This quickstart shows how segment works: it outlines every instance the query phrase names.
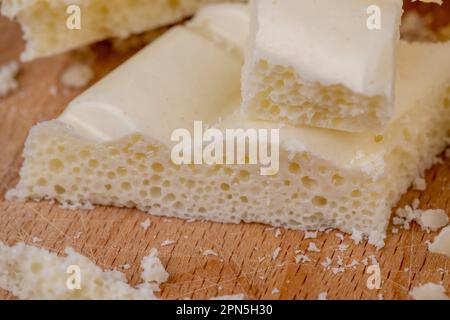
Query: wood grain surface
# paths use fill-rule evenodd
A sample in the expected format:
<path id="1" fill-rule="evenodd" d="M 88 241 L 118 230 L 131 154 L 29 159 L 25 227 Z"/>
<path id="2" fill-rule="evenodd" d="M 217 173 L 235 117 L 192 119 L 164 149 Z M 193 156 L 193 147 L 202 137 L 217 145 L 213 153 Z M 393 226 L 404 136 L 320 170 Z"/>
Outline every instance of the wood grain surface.
<path id="1" fill-rule="evenodd" d="M 305 233 L 281 229 L 281 235 L 272 228 L 257 224 L 228 225 L 206 222 L 187 222 L 179 220 L 154 217 L 136 210 L 97 206 L 93 211 L 65 210 L 58 205 L 47 202 L 14 203 L 4 200 L 4 192 L 16 184 L 21 163 L 23 145 L 30 127 L 39 122 L 57 117 L 70 100 L 83 91 L 64 89 L 59 83 L 60 76 L 69 65 L 77 61 L 87 61 L 95 71 L 97 81 L 132 54 L 115 54 L 105 42 L 94 46 L 89 53 L 70 53 L 23 64 L 18 78 L 20 89 L 0 101 L 0 240 L 10 245 L 20 241 L 60 253 L 68 245 L 106 269 L 115 268 L 124 272 L 132 285 L 140 283 L 140 260 L 154 247 L 158 249 L 162 261 L 170 275 L 169 281 L 162 285 L 161 297 L 165 299 L 204 299 L 220 295 L 244 293 L 247 299 L 317 299 L 320 292 L 328 292 L 328 299 L 409 299 L 408 293 L 411 288 L 425 282 L 441 283 L 450 290 L 450 259 L 428 252 L 425 241 L 434 239 L 436 233 L 425 233 L 415 224 L 410 231 L 401 231 L 394 236 L 389 230 L 385 248 L 379 251 L 364 242 L 356 246 L 348 236 L 341 240 L 335 231 L 320 233 L 316 239 L 304 239 Z M 414 198 L 420 198 L 420 208 L 441 208 L 450 213 L 450 158 L 426 172 L 427 190 L 423 192 L 411 191 L 398 203 L 400 207 L 412 202 Z M 0 65 L 18 57 L 23 47 L 20 30 L 16 24 L 0 18 Z M 362 261 L 373 255 L 381 266 L 382 285 L 380 290 L 371 290 L 366 286 L 369 275 Z M 321 264 L 328 256 L 332 261 L 331 267 L 337 267 L 341 257 L 346 266 L 355 260 L 360 263 L 354 268 L 346 268 L 344 272 L 335 274 L 331 268 L 326 269 Z M 316 253 L 306 253 L 312 260 L 298 265 L 295 260 L 297 250 L 305 251 L 311 241 L 321 250 Z M 0 299 L 15 299 L 9 292 L 0 290 Z M 148 218 L 153 222 L 145 231 L 139 224 Z M 201 254 L 209 248 L 219 255 L 206 257 Z M 50 95 L 50 86 L 58 86 L 58 95 Z M 175 244 L 168 246 L 160 245 L 165 240 L 175 240 Z M 350 245 L 343 253 L 338 249 L 340 244 Z M 279 256 L 273 259 L 273 252 L 280 247 Z M 129 263 L 132 267 L 125 271 L 122 266 Z"/>

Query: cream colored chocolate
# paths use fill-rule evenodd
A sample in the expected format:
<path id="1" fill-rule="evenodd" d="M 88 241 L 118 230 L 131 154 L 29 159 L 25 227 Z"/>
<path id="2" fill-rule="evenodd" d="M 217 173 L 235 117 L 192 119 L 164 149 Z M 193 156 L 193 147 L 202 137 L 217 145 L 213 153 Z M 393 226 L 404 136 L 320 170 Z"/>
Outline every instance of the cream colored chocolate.
<path id="1" fill-rule="evenodd" d="M 30 299 L 65 300 L 69 299 L 98 300 L 102 299 L 123 300 L 127 299 L 150 300 L 158 299 L 153 293 L 159 290 L 158 284 L 167 281 L 168 275 L 157 256 L 157 251 L 153 248 L 148 256 L 143 258 L 141 265 L 144 271 L 141 276 L 145 281 L 135 288 L 128 285 L 126 277 L 123 273 L 115 270 L 104 270 L 86 257 L 74 251 L 71 247 L 67 247 L 64 251 L 65 256 L 60 256 L 44 249 L 19 243 L 11 247 L 0 242 L 0 288 L 8 291 L 21 300 Z M 72 289 L 67 283 L 73 284 Z"/>
<path id="2" fill-rule="evenodd" d="M 426 3 L 433 3 L 437 4 L 442 5 L 443 1 L 444 0 L 413 0 L 413 2 L 418 1 Z"/>
<path id="3" fill-rule="evenodd" d="M 345 0 L 337 2 L 332 0 L 254 0 L 251 6 L 251 18 L 250 43 L 248 47 L 243 75 L 243 111 L 249 118 L 284 122 L 293 125 L 308 125 L 354 132 L 382 132 L 394 113 L 394 86 L 396 51 L 398 41 L 402 10 L 402 0 Z"/>
<path id="4" fill-rule="evenodd" d="M 446 295 L 446 290 L 442 284 L 428 283 L 415 287 L 409 292 L 409 293 L 412 298 L 416 300 L 450 300 L 450 297 Z"/>
<path id="5" fill-rule="evenodd" d="M 59 119 L 77 129 L 78 133 L 83 133 L 87 138 L 108 141 L 138 132 L 147 134 L 165 145 L 170 142 L 171 132 L 176 128 L 185 128 L 187 123 L 192 125 L 195 120 L 203 120 L 206 124 L 217 120 L 218 115 L 239 104 L 240 98 L 239 94 L 240 82 L 238 81 L 242 64 L 241 50 L 244 45 L 248 23 L 247 6 L 236 4 L 220 4 L 204 8 L 186 27 L 174 27 L 161 39 L 148 46 L 102 81 L 95 85 L 73 101 Z M 132 81 L 122 81 L 122 79 L 132 79 Z M 149 94 L 149 92 L 158 92 L 158 94 Z M 238 33 L 241 38 L 235 38 Z"/>
<path id="6" fill-rule="evenodd" d="M 449 92 L 450 74 L 450 44 L 400 44 L 397 89 L 398 112 L 382 137 L 367 133 L 357 134 L 317 128 L 284 126 L 276 123 L 246 120 L 240 113 L 240 70 L 242 59 L 231 44 L 225 45 L 227 32 L 214 31 L 218 27 L 207 24 L 208 29 L 199 33 L 198 28 L 176 27 L 146 48 L 74 101 L 59 119 L 39 124 L 32 129 L 25 145 L 25 160 L 17 187 L 8 193 L 8 199 L 53 199 L 74 204 L 90 203 L 138 208 L 151 214 L 188 219 L 194 218 L 225 222 L 258 222 L 295 229 L 316 229 L 337 228 L 347 232 L 359 231 L 369 236 L 371 242 L 381 247 L 391 209 L 413 181 L 435 161 L 435 156 L 443 150 L 450 120 Z M 191 131 L 195 120 L 202 120 L 205 126 L 220 128 L 280 128 L 280 168 L 277 175 L 262 176 L 257 165 L 175 165 L 169 157 L 174 143 L 169 140 L 173 129 L 185 128 Z M 220 24 L 226 28 L 239 24 L 241 6 L 224 5 L 213 9 L 229 11 L 230 24 Z"/>
<path id="7" fill-rule="evenodd" d="M 248 31 L 250 22 L 248 8 L 246 5 L 225 5 L 221 6 L 208 6 L 199 11 L 195 18 L 188 22 L 187 26 L 191 29 L 212 39 L 217 42 L 219 42 L 228 49 L 235 52 L 241 56 L 247 43 Z"/>
<path id="8" fill-rule="evenodd" d="M 225 2 L 222 0 L 79 0 L 75 1 L 65 0 L 28 0 L 24 1 L 12 0 L 3 0 L 1 6 L 2 14 L 16 20 L 21 24 L 27 44 L 22 56 L 22 60 L 26 61 L 59 53 L 83 46 L 104 39 L 114 37 L 124 38 L 130 35 L 140 33 L 163 26 L 172 24 L 192 15 L 202 6 L 209 3 Z M 67 12 L 68 5 L 77 5 L 80 9 L 81 24 L 80 29 L 70 30 L 65 23 L 74 11 Z M 231 2 L 243 0 L 227 0 Z"/>
<path id="9" fill-rule="evenodd" d="M 428 246 L 430 251 L 431 252 L 444 255 L 448 257 L 450 257 L 450 226 L 448 226 L 441 230 L 441 232 L 435 238 L 433 242 Z"/>

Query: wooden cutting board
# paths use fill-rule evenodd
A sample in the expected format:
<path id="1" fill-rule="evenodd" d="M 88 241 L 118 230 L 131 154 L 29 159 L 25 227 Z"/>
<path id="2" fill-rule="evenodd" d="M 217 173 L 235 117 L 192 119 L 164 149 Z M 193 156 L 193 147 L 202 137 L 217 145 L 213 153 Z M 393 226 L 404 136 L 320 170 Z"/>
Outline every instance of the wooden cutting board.
<path id="1" fill-rule="evenodd" d="M 381 295 L 386 299 L 408 299 L 408 292 L 412 287 L 425 282 L 440 282 L 450 290 L 450 259 L 428 252 L 425 241 L 434 239 L 436 233 L 424 233 L 416 224 L 410 231 L 402 231 L 396 235 L 389 233 L 385 248 L 379 252 L 365 243 L 356 246 L 347 236 L 342 242 L 334 232 L 320 234 L 316 239 L 304 239 L 304 232 L 284 230 L 277 236 L 276 230 L 257 224 L 226 225 L 208 222 L 188 223 L 182 220 L 153 217 L 136 210 L 97 206 L 93 211 L 65 210 L 58 205 L 47 202 L 12 203 L 4 200 L 4 192 L 17 183 L 23 145 L 30 127 L 39 122 L 57 117 L 70 100 L 83 91 L 63 89 L 58 81 L 62 73 L 72 62 L 87 59 L 94 69 L 97 81 L 132 54 L 115 54 L 106 43 L 94 46 L 92 55 L 70 53 L 24 64 L 18 77 L 20 89 L 0 101 L 0 240 L 10 245 L 20 241 L 60 253 L 68 245 L 106 269 L 115 268 L 124 272 L 132 285 L 140 283 L 140 260 L 154 247 L 158 249 L 162 261 L 170 275 L 169 281 L 162 285 L 161 298 L 178 299 L 182 298 L 203 299 L 220 295 L 243 293 L 250 299 L 317 299 L 320 292 L 328 292 L 328 299 L 378 299 Z M 427 188 L 425 192 L 410 191 L 399 203 L 400 208 L 419 197 L 422 208 L 442 208 L 450 212 L 450 159 L 426 172 Z M 17 25 L 0 18 L 0 65 L 18 57 L 23 47 L 20 30 Z M 354 260 L 359 262 L 372 255 L 377 259 L 381 268 L 382 286 L 380 290 L 370 290 L 367 286 L 367 267 L 361 263 L 354 268 L 347 268 L 344 272 L 336 274 L 320 265 L 327 257 L 333 260 L 332 267 L 336 267 L 340 256 L 346 266 Z M 312 241 L 321 249 L 319 253 L 307 253 L 312 261 L 301 264 L 295 262 L 296 250 L 305 250 Z M 146 231 L 139 224 L 149 217 L 152 223 Z M 209 248 L 219 255 L 206 257 L 201 254 Z M 48 91 L 52 85 L 58 86 L 58 94 L 54 96 Z M 14 298 L 10 293 L 0 290 L 0 298 Z M 175 240 L 175 245 L 160 246 L 163 240 Z M 350 245 L 343 253 L 337 249 L 340 244 Z M 282 248 L 277 258 L 272 258 L 277 247 Z M 132 267 L 126 271 L 120 267 L 129 263 Z"/>

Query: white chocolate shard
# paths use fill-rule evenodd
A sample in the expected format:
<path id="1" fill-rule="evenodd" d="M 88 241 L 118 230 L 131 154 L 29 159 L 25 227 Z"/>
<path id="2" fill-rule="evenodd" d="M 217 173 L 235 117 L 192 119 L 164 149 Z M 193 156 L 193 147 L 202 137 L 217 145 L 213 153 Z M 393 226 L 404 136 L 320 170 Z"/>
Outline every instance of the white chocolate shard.
<path id="1" fill-rule="evenodd" d="M 427 230 L 436 231 L 445 226 L 449 224 L 449 218 L 447 214 L 444 210 L 440 209 L 428 209 L 430 210 L 425 210 L 421 211 L 421 214 L 419 219 L 418 222 L 423 229 Z"/>
<path id="2" fill-rule="evenodd" d="M 328 293 L 326 292 L 321 292 L 320 294 L 319 292 L 318 299 L 319 300 L 327 300 L 327 297 Z"/>
<path id="3" fill-rule="evenodd" d="M 369 131 L 379 133 L 383 131 L 394 114 L 394 87 L 396 54 L 402 10 L 402 0 L 343 0 L 337 5 L 333 0 L 253 0 L 251 8 L 251 27 L 245 65 L 243 71 L 243 111 L 249 118 L 284 122 L 293 125 L 308 125 L 354 132 Z"/>
<path id="4" fill-rule="evenodd" d="M 396 91 L 397 98 L 396 115 L 382 137 L 367 133 L 357 134 L 317 128 L 284 126 L 278 123 L 246 120 L 240 113 L 240 80 L 241 56 L 206 35 L 217 26 L 201 33 L 189 27 L 176 27 L 157 40 L 72 102 L 60 118 L 37 125 L 31 131 L 26 143 L 24 154 L 25 160 L 17 187 L 7 194 L 8 199 L 27 200 L 53 199 L 75 203 L 88 201 L 95 204 L 135 207 L 155 215 L 232 223 L 256 222 L 302 230 L 323 230 L 334 227 L 346 232 L 368 237 L 378 248 L 382 245 L 391 209 L 416 178 L 435 162 L 435 156 L 445 149 L 450 117 L 449 97 L 450 71 L 450 44 L 400 44 Z M 184 128 L 191 132 L 194 120 L 202 120 L 206 126 L 218 129 L 280 129 L 280 142 L 269 147 L 279 148 L 279 169 L 277 174 L 263 177 L 259 167 L 254 165 L 175 165 L 170 158 L 175 143 L 170 140 L 173 129 Z M 229 19 L 240 19 L 241 14 L 230 14 Z"/>
<path id="5" fill-rule="evenodd" d="M 250 22 L 248 10 L 248 6 L 244 5 L 233 5 L 226 4 L 222 5 L 213 5 L 207 6 L 198 12 L 193 19 L 186 24 L 189 28 L 223 45 L 230 50 L 242 56 L 247 40 L 248 32 L 247 32 Z"/>
<path id="6" fill-rule="evenodd" d="M 430 283 L 426 283 L 426 284 L 416 287 L 411 290 L 409 294 L 416 300 L 450 300 L 450 297 L 447 296 L 445 292 L 446 292 L 445 288 L 442 285 L 438 284 Z"/>
<path id="7" fill-rule="evenodd" d="M 158 251 L 154 248 L 152 248 L 149 254 L 143 258 L 141 262 L 141 266 L 143 270 L 141 277 L 145 282 L 152 283 L 160 284 L 165 282 L 169 279 L 169 275 L 162 264 L 158 257 Z"/>
<path id="8" fill-rule="evenodd" d="M 245 298 L 245 294 L 243 293 L 239 293 L 241 294 L 228 295 L 220 296 L 209 299 L 212 300 L 226 300 L 230 301 L 235 300 L 243 300 Z"/>
<path id="9" fill-rule="evenodd" d="M 239 103 L 239 77 L 242 61 L 236 53 L 225 49 L 224 43 L 231 43 L 237 50 L 244 46 L 247 32 L 242 28 L 247 25 L 246 5 L 219 4 L 206 7 L 189 23 L 189 27 L 175 27 L 153 43 L 142 50 L 125 64 L 119 67 L 107 77 L 92 87 L 73 101 L 58 120 L 70 125 L 87 138 L 105 141 L 115 140 L 137 132 L 148 134 L 162 143 L 170 143 L 171 132 L 176 128 L 183 128 L 188 121 L 191 125 L 200 114 L 204 123 L 211 123 L 217 119 L 217 114 L 222 113 Z M 244 35 L 237 39 L 234 34 L 239 31 Z M 132 76 L 134 81 L 121 81 Z M 157 96 L 147 93 L 158 92 Z M 196 81 L 192 81 L 194 73 Z M 165 74 L 178 76 L 164 76 Z M 157 109 L 159 114 L 154 114 Z M 177 50 L 183 50 L 182 54 Z M 217 17 L 221 19 L 211 19 Z"/>

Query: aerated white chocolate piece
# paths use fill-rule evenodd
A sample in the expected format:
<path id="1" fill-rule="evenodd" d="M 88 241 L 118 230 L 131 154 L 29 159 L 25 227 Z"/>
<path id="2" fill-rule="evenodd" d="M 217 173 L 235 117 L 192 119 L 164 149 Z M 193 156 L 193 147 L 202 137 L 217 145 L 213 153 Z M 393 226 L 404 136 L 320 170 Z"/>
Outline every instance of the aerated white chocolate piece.
<path id="1" fill-rule="evenodd" d="M 59 119 L 42 123 L 32 128 L 26 143 L 24 154 L 25 159 L 18 186 L 7 194 L 8 199 L 27 200 L 55 199 L 61 202 L 102 204 L 137 208 L 155 215 L 236 223 L 243 221 L 264 223 L 279 227 L 310 230 L 337 228 L 350 233 L 369 236 L 371 243 L 381 246 L 392 208 L 415 179 L 434 163 L 436 155 L 445 149 L 450 117 L 449 97 L 450 69 L 450 44 L 399 44 L 396 112 L 383 137 L 367 133 L 358 134 L 317 128 L 285 126 L 279 123 L 247 120 L 240 112 L 240 74 L 242 62 L 235 39 L 245 39 L 245 35 L 229 38 L 236 25 L 244 25 L 246 6 L 221 5 L 208 9 L 228 12 L 229 23 L 214 25 L 213 20 L 200 33 L 198 27 L 175 27 L 72 102 Z M 203 121 L 204 128 L 227 129 L 281 129 L 279 142 L 270 140 L 270 149 L 279 151 L 279 169 L 267 176 L 261 175 L 261 166 L 244 164 L 178 165 L 171 160 L 171 153 L 176 143 L 170 140 L 175 129 L 183 128 L 191 132 L 195 121 Z"/>
<path id="2" fill-rule="evenodd" d="M 338 2 L 331 0 L 254 0 L 251 6 L 251 26 L 245 64 L 243 74 L 243 111 L 248 118 L 278 121 L 293 125 L 308 125 L 354 132 L 369 131 L 379 133 L 383 131 L 394 114 L 394 88 L 396 55 L 402 11 L 402 0 L 343 0 Z"/>

